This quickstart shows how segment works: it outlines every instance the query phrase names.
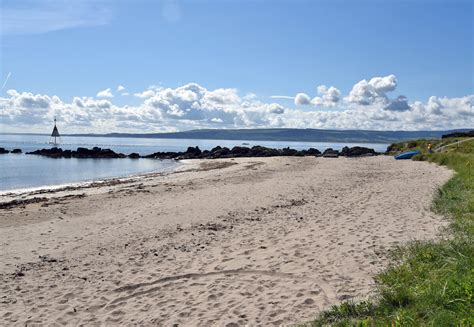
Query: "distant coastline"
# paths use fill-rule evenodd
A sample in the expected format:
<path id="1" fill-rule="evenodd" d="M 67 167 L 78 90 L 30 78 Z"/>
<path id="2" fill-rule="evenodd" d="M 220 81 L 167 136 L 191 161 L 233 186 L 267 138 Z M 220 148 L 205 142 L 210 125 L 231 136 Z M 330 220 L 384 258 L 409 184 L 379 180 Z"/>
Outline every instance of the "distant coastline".
<path id="1" fill-rule="evenodd" d="M 63 136 L 84 137 L 105 137 L 128 138 L 150 138 L 173 139 L 198 139 L 221 140 L 233 140 L 276 141 L 317 142 L 351 142 L 374 143 L 388 143 L 413 139 L 419 139 L 423 138 L 432 139 L 436 139 L 440 138 L 445 134 L 468 131 L 471 129 L 461 129 L 438 131 L 386 131 L 364 130 L 336 130 L 314 129 L 305 129 L 275 128 L 273 129 L 204 129 L 165 133 L 106 133 L 102 134 L 96 133 L 63 134 Z M 50 134 L 36 133 L 1 133 L 8 135 L 37 135 L 46 136 Z"/>

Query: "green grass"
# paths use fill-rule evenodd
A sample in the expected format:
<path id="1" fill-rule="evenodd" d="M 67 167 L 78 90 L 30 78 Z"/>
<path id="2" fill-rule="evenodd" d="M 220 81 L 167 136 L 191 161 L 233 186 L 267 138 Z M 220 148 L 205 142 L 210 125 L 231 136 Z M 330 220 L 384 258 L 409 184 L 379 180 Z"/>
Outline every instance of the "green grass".
<path id="1" fill-rule="evenodd" d="M 474 141 L 469 141 L 447 148 L 441 153 L 427 153 L 427 144 L 431 143 L 435 147 L 442 143 L 454 142 L 454 140 L 421 140 L 395 144 L 391 146 L 392 153 L 417 149 L 423 153 L 413 160 L 424 160 L 447 166 L 456 171 L 456 175 L 439 190 L 433 205 L 433 210 L 451 218 L 451 223 L 440 239 L 434 241 L 414 242 L 396 249 L 391 253 L 389 267 L 375 278 L 377 286 L 376 296 L 361 303 L 345 302 L 322 313 L 318 319 L 306 325 L 313 326 L 474 326 L 474 246 L 473 242 L 474 228 Z"/>

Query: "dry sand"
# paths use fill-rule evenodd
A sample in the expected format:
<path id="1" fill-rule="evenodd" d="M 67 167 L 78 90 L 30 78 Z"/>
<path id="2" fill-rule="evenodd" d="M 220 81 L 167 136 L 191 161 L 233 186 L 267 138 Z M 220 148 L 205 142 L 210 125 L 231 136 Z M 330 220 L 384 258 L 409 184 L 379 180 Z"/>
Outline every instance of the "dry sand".
<path id="1" fill-rule="evenodd" d="M 181 172 L 150 175 L 120 183 L 110 183 L 100 186 L 17 196 L 3 196 L 1 200 L 24 199 L 28 201 L 0 209 L 0 288 L 0 325 L 62 325 L 183 325 L 188 326 L 289 325 L 313 318 L 320 310 L 345 299 L 356 299 L 369 295 L 373 289 L 373 275 L 385 266 L 387 249 L 410 240 L 432 238 L 446 222 L 429 210 L 435 190 L 452 176 L 451 171 L 433 164 L 408 161 L 395 161 L 389 157 L 346 159 L 280 157 L 205 161 L 194 161 Z"/>

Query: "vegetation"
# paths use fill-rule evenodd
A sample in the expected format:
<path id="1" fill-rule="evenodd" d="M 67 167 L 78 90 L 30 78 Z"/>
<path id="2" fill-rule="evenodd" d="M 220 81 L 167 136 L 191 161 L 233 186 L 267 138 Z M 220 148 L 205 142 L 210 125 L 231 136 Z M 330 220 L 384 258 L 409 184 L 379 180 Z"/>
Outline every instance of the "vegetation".
<path id="1" fill-rule="evenodd" d="M 440 239 L 433 241 L 416 242 L 396 249 L 391 254 L 389 269 L 376 276 L 377 290 L 375 298 L 360 303 L 344 302 L 321 314 L 317 320 L 310 323 L 310 326 L 474 326 L 474 248 L 473 244 L 474 224 L 474 139 L 443 148 L 442 152 L 428 153 L 427 148 L 429 142 L 435 148 L 464 139 L 445 139 L 443 140 L 424 140 L 405 142 L 392 145 L 389 150 L 393 152 L 415 150 L 423 152 L 413 160 L 424 160 L 447 166 L 456 171 L 456 175 L 440 189 L 433 205 L 433 210 L 451 218 L 452 222 Z"/>

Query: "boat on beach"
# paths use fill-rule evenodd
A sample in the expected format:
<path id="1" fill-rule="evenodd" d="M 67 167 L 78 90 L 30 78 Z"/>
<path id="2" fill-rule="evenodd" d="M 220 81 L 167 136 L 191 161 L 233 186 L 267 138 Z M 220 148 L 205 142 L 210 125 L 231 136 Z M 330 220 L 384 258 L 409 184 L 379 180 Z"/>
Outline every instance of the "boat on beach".
<path id="1" fill-rule="evenodd" d="M 408 151 L 410 152 L 405 152 L 395 156 L 395 159 L 398 160 L 406 159 L 410 159 L 414 156 L 421 153 L 420 151 Z"/>

